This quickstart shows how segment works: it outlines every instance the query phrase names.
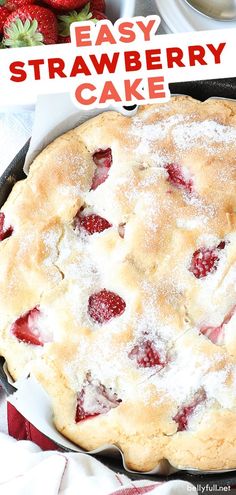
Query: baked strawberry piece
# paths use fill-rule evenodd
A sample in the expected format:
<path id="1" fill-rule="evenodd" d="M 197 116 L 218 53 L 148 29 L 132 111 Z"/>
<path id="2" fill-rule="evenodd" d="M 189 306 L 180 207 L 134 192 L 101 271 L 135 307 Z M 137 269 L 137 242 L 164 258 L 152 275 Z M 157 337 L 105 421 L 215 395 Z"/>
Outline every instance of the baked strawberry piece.
<path id="1" fill-rule="evenodd" d="M 91 12 L 92 11 L 105 12 L 105 0 L 91 0 L 90 5 Z"/>
<path id="2" fill-rule="evenodd" d="M 189 421 L 194 413 L 198 405 L 203 404 L 206 400 L 206 395 L 205 391 L 200 390 L 195 396 L 194 400 L 188 405 L 181 407 L 173 419 L 177 424 L 177 431 L 179 432 L 187 430 L 188 428 Z"/>
<path id="3" fill-rule="evenodd" d="M 111 167 L 112 163 L 112 152 L 110 148 L 109 148 L 105 150 L 99 150 L 93 154 L 93 160 L 96 166 L 96 169 L 92 180 L 92 184 L 91 189 L 94 190 L 103 183 L 105 182 L 109 174 L 109 171 Z"/>
<path id="4" fill-rule="evenodd" d="M 174 163 L 170 163 L 165 165 L 165 168 L 168 174 L 168 182 L 172 185 L 189 193 L 191 193 L 193 188 L 193 183 L 192 179 L 187 179 L 184 175 L 184 174 L 180 165 Z"/>
<path id="5" fill-rule="evenodd" d="M 4 25 L 3 32 L 4 30 L 4 44 L 8 47 L 23 47 L 30 46 L 54 44 L 57 42 L 58 34 L 57 20 L 55 14 L 47 8 L 35 5 L 26 5 L 11 13 L 11 14 L 7 19 Z"/>
<path id="6" fill-rule="evenodd" d="M 212 249 L 203 247 L 199 249 L 194 252 L 189 270 L 198 279 L 206 277 L 210 273 L 212 273 L 216 271 L 219 260 L 219 252 L 225 248 L 225 243 L 223 240 L 216 248 Z"/>
<path id="7" fill-rule="evenodd" d="M 5 214 L 2 212 L 0 212 L 0 241 L 1 241 L 11 236 L 13 232 L 13 227 L 10 226 L 6 228 L 4 224 L 5 224 Z"/>
<path id="8" fill-rule="evenodd" d="M 234 315 L 236 310 L 236 306 L 234 306 L 225 317 L 221 324 L 217 327 L 209 326 L 205 326 L 200 329 L 200 333 L 208 338 L 213 343 L 218 345 L 222 345 L 224 342 L 226 328 L 225 327 L 231 320 Z"/>
<path id="9" fill-rule="evenodd" d="M 75 422 L 78 423 L 82 421 L 90 419 L 99 415 L 108 413 L 110 410 L 119 406 L 121 402 L 116 393 L 113 393 L 111 389 L 108 389 L 103 385 L 96 380 L 89 379 L 85 383 L 82 389 L 77 397 L 77 403 L 75 417 Z"/>
<path id="10" fill-rule="evenodd" d="M 96 233 L 101 233 L 105 230 L 113 226 L 107 221 L 107 220 L 100 216 L 95 214 L 91 214 L 87 215 L 82 213 L 84 212 L 79 211 L 76 216 L 74 220 L 74 225 L 76 230 L 80 230 L 85 233 L 89 235 L 92 235 Z"/>
<path id="11" fill-rule="evenodd" d="M 158 366 L 162 368 L 168 363 L 161 358 L 160 354 L 157 349 L 154 342 L 150 340 L 143 340 L 133 347 L 129 354 L 129 358 L 135 360 L 138 367 L 145 368 L 149 368 Z"/>
<path id="12" fill-rule="evenodd" d="M 126 306 L 125 301 L 117 294 L 113 292 L 104 289 L 94 294 L 89 297 L 88 306 L 88 313 L 93 321 L 99 324 L 104 324 L 113 318 L 120 316 L 124 313 Z"/>
<path id="13" fill-rule="evenodd" d="M 120 225 L 119 223 L 118 230 L 119 235 L 123 240 L 125 236 L 125 231 L 126 223 L 121 223 Z"/>
<path id="14" fill-rule="evenodd" d="M 40 332 L 38 325 L 38 320 L 41 314 L 40 309 L 37 305 L 36 307 L 30 310 L 26 313 L 18 318 L 12 325 L 10 330 L 12 334 L 20 341 L 25 343 L 37 346 L 43 346 L 45 343 L 51 341 L 48 339 Z"/>

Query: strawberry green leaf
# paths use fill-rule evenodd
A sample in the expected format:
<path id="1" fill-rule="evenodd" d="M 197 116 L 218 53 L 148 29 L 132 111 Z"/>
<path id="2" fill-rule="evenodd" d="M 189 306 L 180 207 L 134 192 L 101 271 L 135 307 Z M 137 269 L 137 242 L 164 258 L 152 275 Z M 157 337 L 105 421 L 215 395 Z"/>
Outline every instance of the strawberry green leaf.
<path id="1" fill-rule="evenodd" d="M 6 30 L 6 36 L 4 40 L 4 45 L 8 47 L 21 47 L 32 46 L 43 45 L 44 36 L 43 38 L 43 34 L 37 31 L 38 27 L 38 23 L 35 19 L 31 22 L 28 18 L 24 23 L 19 18 L 12 22 Z"/>
<path id="2" fill-rule="evenodd" d="M 90 3 L 89 3 L 85 5 L 85 6 L 82 10 L 78 12 L 74 10 L 74 11 L 69 12 L 66 14 L 57 16 L 60 22 L 59 23 L 59 32 L 60 36 L 65 37 L 69 35 L 70 35 L 70 25 L 75 22 L 79 22 L 83 21 L 90 20 L 93 22 L 97 22 L 97 19 L 94 19 L 92 14 L 90 11 Z"/>

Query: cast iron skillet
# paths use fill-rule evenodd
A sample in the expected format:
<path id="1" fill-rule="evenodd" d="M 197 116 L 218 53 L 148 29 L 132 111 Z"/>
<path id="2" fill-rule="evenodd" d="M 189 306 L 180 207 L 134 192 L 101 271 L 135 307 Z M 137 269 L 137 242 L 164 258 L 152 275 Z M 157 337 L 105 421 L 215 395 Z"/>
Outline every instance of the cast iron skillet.
<path id="1" fill-rule="evenodd" d="M 179 472 L 170 476 L 148 475 L 128 473 L 124 469 L 120 458 L 110 458 L 103 456 L 95 456 L 100 460 L 108 467 L 117 472 L 124 473 L 133 480 L 144 479 L 163 481 L 167 480 L 180 479 L 191 482 L 195 485 L 205 486 L 209 483 L 212 492 L 213 485 L 217 485 L 217 487 L 228 486 L 236 486 L 236 471 L 222 473 L 220 474 L 190 474 L 184 471 Z M 189 95 L 202 101 L 212 96 L 215 96 L 236 99 L 236 77 L 229 79 L 222 79 L 171 84 L 170 89 L 172 93 Z M 29 140 L 16 156 L 0 178 L 0 208 L 4 204 L 15 182 L 26 177 L 23 171 L 24 160 L 29 146 Z M 0 357 L 0 383 L 3 387 L 8 395 L 14 392 L 14 387 L 8 383 L 3 369 L 4 359 Z M 59 445 L 57 446 L 62 450 L 66 450 Z"/>

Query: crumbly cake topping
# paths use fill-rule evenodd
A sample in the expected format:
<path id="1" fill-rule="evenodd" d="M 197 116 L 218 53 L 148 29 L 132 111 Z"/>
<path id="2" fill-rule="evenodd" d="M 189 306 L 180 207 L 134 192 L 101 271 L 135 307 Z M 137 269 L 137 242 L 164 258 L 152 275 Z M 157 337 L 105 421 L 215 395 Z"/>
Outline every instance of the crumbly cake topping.
<path id="1" fill-rule="evenodd" d="M 176 465 L 206 468 L 236 467 L 234 454 L 225 455 L 229 450 L 226 424 L 230 425 L 236 444 L 235 410 L 236 350 L 234 333 L 236 318 L 236 236 L 235 232 L 236 122 L 235 104 L 218 101 L 198 102 L 186 97 L 174 97 L 170 103 L 140 108 L 136 116 L 130 119 L 112 112 L 105 113 L 55 141 L 33 163 L 27 180 L 16 184 L 0 215 L 0 311 L 1 323 L 0 346 L 13 375 L 18 378 L 27 365 L 36 375 L 51 395 L 57 429 L 86 449 L 93 449 L 108 443 L 116 443 L 123 451 L 128 465 L 135 469 L 151 469 L 164 457 Z M 218 461 L 207 438 L 216 437 Z M 206 443 L 201 441 L 204 431 Z"/>

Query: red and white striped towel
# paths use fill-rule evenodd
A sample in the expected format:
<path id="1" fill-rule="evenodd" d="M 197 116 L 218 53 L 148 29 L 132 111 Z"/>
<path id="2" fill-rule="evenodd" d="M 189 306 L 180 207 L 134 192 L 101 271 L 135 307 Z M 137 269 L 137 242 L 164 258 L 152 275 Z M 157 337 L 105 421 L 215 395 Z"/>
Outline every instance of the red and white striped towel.
<path id="1" fill-rule="evenodd" d="M 134 495 L 183 495 L 191 493 L 197 493 L 194 487 L 188 483 L 179 480 L 161 483 L 145 480 L 133 481 L 123 474 L 117 474 L 91 456 L 85 454 L 60 452 L 55 444 L 49 440 L 27 421 L 12 405 L 7 404 L 8 435 L 0 432 L 0 495 Z"/>

